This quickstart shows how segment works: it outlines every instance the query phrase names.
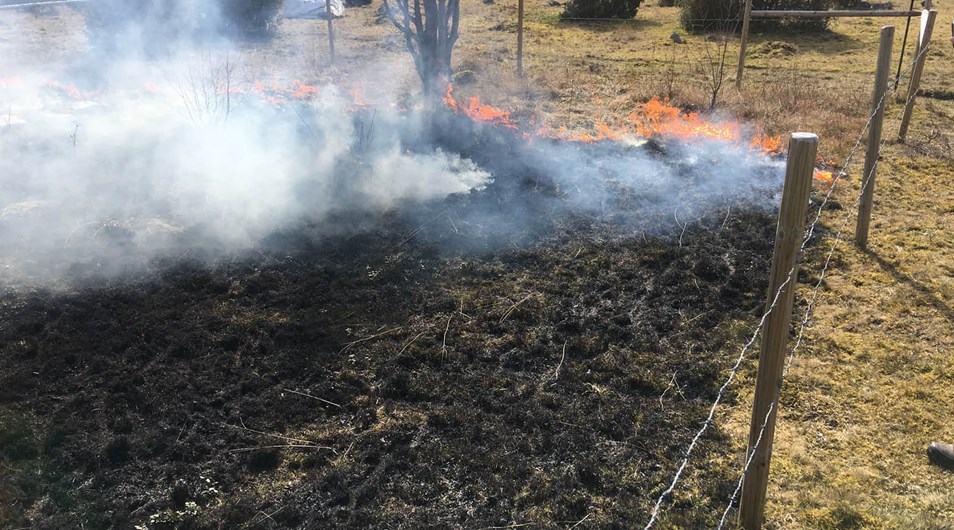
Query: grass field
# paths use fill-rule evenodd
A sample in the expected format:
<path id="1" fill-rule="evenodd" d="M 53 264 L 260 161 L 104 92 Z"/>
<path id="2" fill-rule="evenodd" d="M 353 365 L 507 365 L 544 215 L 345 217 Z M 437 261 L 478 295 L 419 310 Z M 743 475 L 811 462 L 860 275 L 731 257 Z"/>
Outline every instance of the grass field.
<path id="1" fill-rule="evenodd" d="M 807 331 L 807 343 L 794 360 L 783 391 L 767 507 L 769 528 L 954 528 L 954 474 L 928 465 L 925 452 L 928 442 L 954 439 L 954 193 L 950 184 L 954 176 L 954 84 L 954 49 L 947 40 L 948 26 L 954 15 L 954 4 L 939 1 L 936 37 L 928 56 L 908 143 L 893 141 L 906 91 L 905 80 L 886 114 L 885 137 L 889 138 L 879 170 L 869 250 L 862 253 L 851 243 L 864 147 L 859 148 L 835 197 L 845 208 L 825 215 L 826 238 L 808 258 L 805 267 L 815 279 L 835 236 L 840 237 Z M 633 22 L 560 23 L 557 8 L 532 0 L 528 1 L 525 44 L 527 80 L 515 78 L 515 1 L 500 1 L 492 6 L 475 3 L 465 6 L 456 65 L 469 81 L 457 89 L 510 111 L 517 117 L 541 113 L 554 121 L 580 127 L 626 114 L 637 102 L 664 94 L 686 109 L 708 107 L 710 76 L 703 35 L 686 35 L 678 26 L 678 9 L 644 5 Z M 753 36 L 742 92 L 733 88 L 738 41 L 729 44 L 726 86 L 719 93 L 717 111 L 755 123 L 773 135 L 806 130 L 820 135 L 820 155 L 842 165 L 862 132 L 868 115 L 880 26 L 896 24 L 893 71 L 899 58 L 905 19 L 835 19 L 828 33 Z M 349 67 L 379 56 L 367 43 L 390 28 L 373 26 L 353 10 L 339 25 L 339 52 Z M 720 416 L 730 430 L 740 459 L 747 439 L 753 368 L 737 385 L 740 395 L 735 406 Z M 918 22 L 914 19 L 904 59 L 909 66 Z M 797 304 L 803 308 L 812 289 L 803 285 Z M 680 32 L 687 45 L 677 45 L 668 40 L 671 32 Z M 690 484 L 675 495 L 691 501 L 693 488 Z"/>
<path id="2" fill-rule="evenodd" d="M 497 0 L 496 4 L 465 2 L 455 63 L 458 97 L 477 96 L 525 123 L 541 119 L 581 130 L 625 117 L 637 103 L 662 95 L 683 108 L 708 111 L 714 82 L 723 81 L 713 112 L 722 118 L 743 120 L 776 136 L 804 130 L 820 135 L 820 155 L 838 166 L 850 162 L 833 198 L 842 208 L 828 210 L 822 218 L 823 238 L 804 260 L 805 277 L 818 281 L 830 246 L 837 245 L 820 289 L 803 347 L 797 352 L 783 388 L 768 497 L 767 527 L 780 529 L 847 528 L 954 529 L 954 474 L 929 465 L 924 451 L 931 441 L 954 441 L 954 136 L 954 49 L 947 40 L 954 4 L 940 0 L 936 37 L 928 56 L 912 125 L 905 145 L 893 140 L 907 84 L 904 78 L 886 113 L 885 136 L 888 140 L 879 169 L 868 251 L 860 251 L 851 243 L 864 147 L 848 159 L 864 128 L 869 112 L 879 26 L 897 24 L 893 65 L 899 60 L 904 19 L 839 19 L 825 33 L 753 35 L 742 92 L 733 89 L 738 41 L 728 43 L 725 79 L 713 75 L 711 59 L 718 45 L 678 28 L 678 9 L 644 5 L 633 22 L 562 22 L 546 0 L 527 0 L 525 79 L 515 76 L 516 0 Z M 276 41 L 242 50 L 243 74 L 252 80 L 275 73 L 316 83 L 331 81 L 367 92 L 396 91 L 395 98 L 407 97 L 419 86 L 400 37 L 377 13 L 378 1 L 370 7 L 352 9 L 335 23 L 337 62 L 329 65 L 325 22 L 285 20 Z M 676 504 L 659 526 L 678 528 L 678 507 L 694 504 L 707 479 L 703 469 L 741 468 L 747 437 L 755 364 L 751 357 L 733 387 L 735 398 L 717 416 L 732 445 L 724 451 L 738 460 L 692 462 L 686 478 L 675 493 Z M 37 54 L 53 62 L 84 42 L 74 31 L 82 19 L 71 11 L 61 10 L 57 16 L 9 13 L 1 20 L 5 36 L 19 31 L 33 36 L 3 59 L 0 66 Z M 795 306 L 804 310 L 815 282 L 801 282 Z M 904 60 L 909 66 L 918 22 L 914 20 Z M 674 44 L 669 36 L 678 31 L 687 44 Z M 642 525 L 646 514 L 634 514 L 634 525 Z M 736 356 L 739 349 L 727 349 L 726 358 Z"/>

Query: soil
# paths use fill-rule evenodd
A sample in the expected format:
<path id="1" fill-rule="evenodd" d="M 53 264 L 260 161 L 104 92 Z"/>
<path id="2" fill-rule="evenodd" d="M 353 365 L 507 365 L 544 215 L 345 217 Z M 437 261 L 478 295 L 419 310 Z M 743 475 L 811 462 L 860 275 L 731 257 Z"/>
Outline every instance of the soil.
<path id="1" fill-rule="evenodd" d="M 683 225 L 660 229 L 657 220 L 627 220 L 533 206 L 554 193 L 545 180 L 510 173 L 479 193 L 351 221 L 362 229 L 330 236 L 307 224 L 270 236 L 256 252 L 157 259 L 122 277 L 96 275 L 96 266 L 79 267 L 58 287 L 5 286 L 0 302 L 0 466 L 3 526 L 42 528 L 403 528 L 567 527 L 585 519 L 594 528 L 628 528 L 644 518 L 674 472 L 725 374 L 744 323 L 753 323 L 761 311 L 774 230 L 772 212 L 731 206 Z M 697 527 L 710 524 L 735 483 L 728 470 L 712 467 L 701 502 L 682 501 L 675 524 Z M 721 434 L 712 428 L 698 449 L 697 463 L 719 453 Z M 467 213 L 497 203 L 502 214 L 491 221 Z M 538 222 L 523 222 L 530 211 Z"/>
<path id="2" fill-rule="evenodd" d="M 274 234 L 253 251 L 234 254 L 211 248 L 195 233 L 185 233 L 181 255 L 151 259 L 121 275 L 94 257 L 72 265 L 58 283 L 39 287 L 0 280 L 0 527 L 60 528 L 564 528 L 568 527 L 629 528 L 642 523 L 669 482 L 703 419 L 745 333 L 762 312 L 774 234 L 774 212 L 730 202 L 687 220 L 643 214 L 647 198 L 635 190 L 619 190 L 613 206 L 576 210 L 556 207 L 565 193 L 505 150 L 511 139 L 470 133 L 445 135 L 469 141 L 446 147 L 492 170 L 497 180 L 484 191 L 373 215 L 341 214 L 334 224 L 352 226 L 344 233 L 328 233 L 324 226 L 305 223 Z M 725 467 L 723 435 L 713 426 L 698 447 L 693 462 L 707 471 L 702 491 L 678 497 L 668 524 L 692 528 L 712 525 L 733 490 L 736 470 Z M 122 252 L 130 235 L 121 226 L 101 236 Z M 666 156 L 665 146 L 649 145 L 657 156 Z M 683 197 L 693 201 L 692 182 Z"/>

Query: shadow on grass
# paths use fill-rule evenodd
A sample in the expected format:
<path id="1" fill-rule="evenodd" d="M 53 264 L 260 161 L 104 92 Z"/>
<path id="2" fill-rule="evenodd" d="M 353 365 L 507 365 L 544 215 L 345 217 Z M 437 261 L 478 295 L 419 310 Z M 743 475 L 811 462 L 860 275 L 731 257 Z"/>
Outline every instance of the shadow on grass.
<path id="1" fill-rule="evenodd" d="M 552 13 L 539 16 L 533 17 L 532 21 L 537 23 L 546 24 L 558 28 L 567 28 L 574 27 L 598 33 L 610 33 L 616 31 L 622 27 L 634 29 L 645 29 L 664 25 L 664 22 L 654 19 L 640 18 L 638 14 L 634 18 L 628 19 L 610 19 L 562 18 L 559 13 Z"/>
<path id="2" fill-rule="evenodd" d="M 750 36 L 750 46 L 754 48 L 761 44 L 774 41 L 782 41 L 794 43 L 798 46 L 798 54 L 803 54 L 807 52 L 816 53 L 824 55 L 836 55 L 861 49 L 865 47 L 865 43 L 853 37 L 827 30 L 823 31 L 807 32 L 787 31 L 782 31 L 758 33 Z"/>
<path id="3" fill-rule="evenodd" d="M 896 265 L 888 261 L 875 252 L 869 249 L 865 251 L 866 255 L 875 261 L 880 268 L 892 276 L 896 282 L 907 286 L 916 292 L 919 298 L 936 309 L 946 318 L 950 321 L 954 321 L 954 310 L 931 289 L 920 282 L 910 275 L 899 270 Z"/>

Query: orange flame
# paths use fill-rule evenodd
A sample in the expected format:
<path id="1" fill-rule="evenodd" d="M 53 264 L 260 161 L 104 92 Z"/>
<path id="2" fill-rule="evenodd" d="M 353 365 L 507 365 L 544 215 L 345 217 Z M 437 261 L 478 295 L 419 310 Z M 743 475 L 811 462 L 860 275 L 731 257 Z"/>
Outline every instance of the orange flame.
<path id="1" fill-rule="evenodd" d="M 781 155 L 784 151 L 781 136 L 769 136 L 759 131 L 752 140 L 750 144 L 750 150 L 754 152 L 766 154 L 772 156 L 776 156 Z"/>
<path id="2" fill-rule="evenodd" d="M 305 99 L 313 97 L 318 94 L 319 90 L 318 86 L 308 85 L 299 80 L 293 80 L 293 89 L 291 93 L 292 97 L 299 99 Z"/>
<path id="3" fill-rule="evenodd" d="M 830 171 L 815 168 L 813 172 L 813 179 L 820 182 L 824 182 L 829 183 L 834 180 L 834 174 Z"/>
<path id="4" fill-rule="evenodd" d="M 447 90 L 443 99 L 444 104 L 450 108 L 455 112 L 465 114 L 473 120 L 479 122 L 484 122 L 509 128 L 516 129 L 518 125 L 509 118 L 509 112 L 498 109 L 489 105 L 482 104 L 477 96 L 471 98 L 469 104 L 465 106 L 457 101 L 453 96 L 453 84 L 448 84 Z"/>
<path id="5" fill-rule="evenodd" d="M 668 100 L 661 100 L 657 98 L 653 98 L 647 102 L 639 106 L 630 114 L 629 118 L 640 134 L 646 136 L 662 135 L 687 140 L 702 138 L 708 138 L 727 141 L 738 141 L 740 137 L 739 125 L 733 123 L 727 124 L 718 124 L 703 120 L 698 113 L 692 112 L 684 113 L 680 109 L 669 104 Z"/>
<path id="6" fill-rule="evenodd" d="M 76 86 L 72 83 L 64 84 L 57 81 L 49 81 L 49 86 L 60 90 L 71 97 L 77 100 L 82 100 L 83 96 Z"/>

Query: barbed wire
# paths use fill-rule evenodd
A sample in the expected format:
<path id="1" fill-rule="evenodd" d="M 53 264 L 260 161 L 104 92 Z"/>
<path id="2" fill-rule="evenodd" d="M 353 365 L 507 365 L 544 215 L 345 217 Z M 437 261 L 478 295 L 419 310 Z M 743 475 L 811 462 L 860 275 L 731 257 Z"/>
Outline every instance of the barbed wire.
<path id="1" fill-rule="evenodd" d="M 798 265 L 796 260 L 796 265 L 789 270 L 783 283 L 779 286 L 769 307 L 763 314 L 749 341 L 744 345 L 726 380 L 720 388 L 705 421 L 687 448 L 685 455 L 669 487 L 661 493 L 655 504 L 649 521 L 643 530 L 649 530 L 655 523 L 662 503 L 675 489 L 687 465 L 692 452 L 699 440 L 711 424 L 718 406 L 724 396 L 725 391 L 734 379 L 748 351 L 761 331 L 768 317 L 775 308 L 782 292 L 790 282 Z M 842 171 L 846 170 L 877 114 L 885 104 L 887 98 L 897 92 L 896 88 L 892 90 L 886 90 L 870 115 L 856 141 L 842 165 Z M 803 253 L 814 234 L 825 207 L 837 185 L 838 177 L 834 176 L 832 183 L 818 208 L 815 216 L 805 234 L 799 250 L 799 256 Z M 755 444 L 751 449 L 742 474 L 743 478 L 751 463 L 756 449 L 761 442 L 769 419 L 777 404 L 779 393 L 770 405 Z M 787 373 L 796 350 L 800 345 L 810 314 L 807 310 L 802 321 L 797 342 L 790 352 L 783 373 Z M 834 252 L 834 246 L 830 252 L 808 307 L 813 308 L 823 279 Z M 727 515 L 736 499 L 742 483 L 741 478 L 718 527 L 723 527 Z M 879 162 L 875 159 L 869 175 L 863 175 L 862 195 L 871 180 L 868 176 L 874 172 Z M 922 54 L 927 51 L 925 47 L 901 76 L 907 75 Z M 884 137 L 879 147 L 879 153 L 887 141 Z M 850 210 L 844 224 L 850 220 Z M 913 94 L 908 97 L 909 102 Z"/>
<path id="2" fill-rule="evenodd" d="M 872 178 L 880 162 L 880 154 L 890 137 L 883 136 L 878 149 L 879 156 L 874 160 L 868 174 L 863 175 L 862 186 L 856 199 L 836 232 L 814 288 L 803 315 L 795 343 L 789 351 L 783 371 L 782 381 L 784 381 L 794 359 L 795 354 L 802 344 L 805 332 L 826 275 L 837 247 L 854 211 L 860 203 L 869 185 L 873 182 Z M 760 445 L 771 416 L 776 407 L 781 395 L 780 389 L 770 404 L 762 423 L 756 440 L 752 447 L 748 449 L 749 453 L 728 505 L 723 513 L 717 530 L 722 530 L 729 514 L 737 499 L 742 487 L 744 478 L 750 467 L 757 449 Z M 869 127 L 873 117 L 884 105 L 887 98 L 896 94 L 898 90 L 898 85 L 886 91 L 865 128 Z M 907 75 L 929 47 L 926 47 L 917 54 L 909 67 L 902 73 L 902 77 Z M 836 187 L 837 178 L 834 178 L 826 196 L 825 203 Z M 904 104 L 905 108 L 916 95 L 910 90 Z M 819 210 L 812 227 L 816 224 L 823 210 L 824 201 Z M 903 110 L 897 121 L 898 129 L 903 115 Z M 843 168 L 847 168 L 848 158 Z"/>

